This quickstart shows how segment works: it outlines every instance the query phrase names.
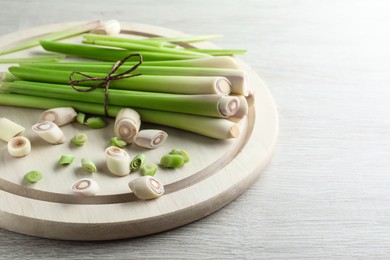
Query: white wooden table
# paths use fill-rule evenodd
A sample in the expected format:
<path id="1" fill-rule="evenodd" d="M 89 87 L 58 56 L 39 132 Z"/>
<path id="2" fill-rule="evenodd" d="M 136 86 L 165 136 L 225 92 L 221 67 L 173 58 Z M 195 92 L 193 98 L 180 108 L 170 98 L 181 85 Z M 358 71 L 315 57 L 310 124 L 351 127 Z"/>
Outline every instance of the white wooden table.
<path id="1" fill-rule="evenodd" d="M 220 33 L 226 36 L 215 42 L 224 48 L 245 48 L 249 53 L 242 59 L 254 68 L 268 85 L 278 105 L 280 120 L 280 136 L 274 157 L 259 179 L 246 193 L 224 208 L 208 217 L 178 229 L 147 237 L 117 241 L 99 242 L 72 242 L 41 239 L 0 230 L 0 258 L 78 258 L 122 259 L 127 258 L 252 258 L 390 258 L 390 35 L 388 26 L 390 22 L 389 1 L 269 1 L 257 0 L 235 1 L 148 1 L 52 1 L 0 0 L 0 35 L 43 24 L 77 20 L 114 19 L 162 26 L 192 34 L 205 34 Z"/>

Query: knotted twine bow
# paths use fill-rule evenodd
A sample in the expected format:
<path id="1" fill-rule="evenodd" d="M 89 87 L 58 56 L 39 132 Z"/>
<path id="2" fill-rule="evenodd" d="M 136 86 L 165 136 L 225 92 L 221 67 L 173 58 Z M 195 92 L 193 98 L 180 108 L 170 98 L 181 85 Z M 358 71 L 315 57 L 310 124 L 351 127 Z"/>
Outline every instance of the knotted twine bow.
<path id="1" fill-rule="evenodd" d="M 110 82 L 114 80 L 119 80 L 125 78 L 129 78 L 142 75 L 140 73 L 136 74 L 129 74 L 138 68 L 142 64 L 143 60 L 141 54 L 135 53 L 137 54 L 132 54 L 128 56 L 123 59 L 116 62 L 109 73 L 104 77 L 93 77 L 84 73 L 80 72 L 72 72 L 69 77 L 69 84 L 75 91 L 82 92 L 89 92 L 101 87 L 105 85 L 104 102 L 104 108 L 105 116 L 108 117 L 107 105 L 108 97 L 108 93 Z M 124 71 L 123 73 L 115 74 L 116 71 L 128 60 L 133 57 L 139 57 L 139 62 L 128 70 Z M 79 89 L 76 87 L 77 83 L 85 82 L 88 81 L 103 81 L 97 84 L 96 85 L 86 89 Z M 74 74 L 77 74 L 85 77 L 86 78 L 75 80 L 73 78 Z"/>

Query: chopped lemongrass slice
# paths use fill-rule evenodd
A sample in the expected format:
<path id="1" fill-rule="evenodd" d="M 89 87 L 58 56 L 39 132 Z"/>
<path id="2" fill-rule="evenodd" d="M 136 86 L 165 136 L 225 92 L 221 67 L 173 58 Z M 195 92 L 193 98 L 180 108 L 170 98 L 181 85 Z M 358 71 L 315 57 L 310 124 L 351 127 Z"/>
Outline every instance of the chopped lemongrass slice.
<path id="1" fill-rule="evenodd" d="M 110 146 L 112 147 L 108 147 L 105 151 L 105 155 L 107 167 L 112 174 L 119 176 L 124 176 L 129 174 L 130 172 L 130 158 L 127 152 L 124 150 L 120 148 L 115 146 Z"/>
<path id="2" fill-rule="evenodd" d="M 23 133 L 25 130 L 25 128 L 14 122 L 6 118 L 0 118 L 0 139 L 6 142 L 7 142 L 12 138 L 19 135 L 23 134 Z"/>
<path id="3" fill-rule="evenodd" d="M 82 133 L 83 134 L 78 134 L 74 136 L 71 140 L 74 145 L 80 146 L 84 145 L 88 138 L 87 135 Z"/>
<path id="4" fill-rule="evenodd" d="M 202 49 L 190 48 L 186 48 L 186 50 L 190 51 L 195 52 L 212 55 L 215 56 L 223 56 L 238 55 L 242 55 L 246 53 L 246 50 L 232 49 Z"/>
<path id="5" fill-rule="evenodd" d="M 71 164 L 74 160 L 74 156 L 72 155 L 62 155 L 59 161 L 59 165 L 67 165 Z"/>
<path id="6" fill-rule="evenodd" d="M 149 163 L 145 164 L 141 169 L 142 169 L 142 174 L 145 176 L 154 176 L 156 173 L 158 168 L 157 164 L 153 163 Z"/>
<path id="7" fill-rule="evenodd" d="M 160 160 L 160 164 L 162 167 L 169 168 L 177 168 L 183 166 L 185 162 L 184 163 L 184 158 L 182 155 L 174 154 L 166 154 L 168 155 L 164 155 Z"/>
<path id="8" fill-rule="evenodd" d="M 138 112 L 133 109 L 129 108 L 122 108 L 118 113 L 116 117 L 114 128 L 114 132 L 115 136 L 119 137 L 127 143 L 132 143 L 139 130 L 141 123 L 140 116 Z"/>
<path id="9" fill-rule="evenodd" d="M 85 120 L 86 116 L 84 113 L 81 113 L 79 112 L 76 117 L 76 121 L 80 124 L 84 125 Z"/>
<path id="10" fill-rule="evenodd" d="M 139 154 L 135 156 L 130 163 L 130 166 L 131 172 L 137 171 L 139 169 L 143 167 L 146 161 L 146 158 L 145 154 Z"/>
<path id="11" fill-rule="evenodd" d="M 97 169 L 93 161 L 85 158 L 82 158 L 81 161 L 81 166 L 84 170 L 88 172 L 93 173 L 97 171 Z"/>
<path id="12" fill-rule="evenodd" d="M 84 121 L 84 125 L 89 127 L 92 128 L 96 129 L 103 128 L 107 125 L 106 121 L 102 118 L 100 117 L 91 117 Z"/>
<path id="13" fill-rule="evenodd" d="M 169 42 L 188 42 L 186 43 L 193 42 L 197 42 L 206 41 L 212 39 L 220 38 L 224 36 L 222 35 L 200 35 L 198 36 L 192 36 L 174 37 L 158 37 L 148 38 L 148 40 L 156 41 Z"/>
<path id="14" fill-rule="evenodd" d="M 183 149 L 173 149 L 170 153 L 170 154 L 174 154 L 183 156 L 184 162 L 185 163 L 189 162 L 190 161 L 190 157 L 188 153 L 189 152 L 187 152 Z"/>
<path id="15" fill-rule="evenodd" d="M 55 108 L 44 111 L 41 115 L 39 120 L 40 122 L 45 121 L 50 121 L 54 123 L 59 126 L 62 126 L 70 123 L 74 121 L 77 115 L 77 112 L 71 107 L 57 107 L 59 108 Z"/>
<path id="16" fill-rule="evenodd" d="M 53 144 L 61 144 L 65 142 L 66 140 L 65 136 L 62 130 L 54 123 L 50 121 L 44 121 L 42 122 L 36 123 L 36 124 L 32 126 L 32 130 L 40 137 L 47 142 Z"/>
<path id="17" fill-rule="evenodd" d="M 110 142 L 110 146 L 115 146 L 121 148 L 125 147 L 127 144 L 126 142 L 117 137 L 112 137 L 114 138 L 111 138 Z"/>
<path id="18" fill-rule="evenodd" d="M 82 24 L 54 32 L 33 38 L 22 43 L 16 46 L 0 51 L 0 55 L 1 55 L 14 52 L 33 47 L 39 45 L 39 44 L 41 40 L 52 41 L 67 38 L 87 32 L 95 28 L 100 25 L 100 21 L 98 19 L 97 21 L 87 22 L 89 23 Z"/>
<path id="19" fill-rule="evenodd" d="M 91 179 L 85 178 L 77 181 L 72 185 L 72 191 L 76 193 L 81 194 L 85 196 L 92 196 L 96 194 L 98 192 L 99 188 L 98 184 L 93 180 Z"/>
<path id="20" fill-rule="evenodd" d="M 164 194 L 164 187 L 161 182 L 151 176 L 143 176 L 135 179 L 129 182 L 128 185 L 129 187 L 136 196 L 140 199 L 146 200 L 151 199 L 153 199 L 159 197 Z"/>
<path id="21" fill-rule="evenodd" d="M 30 153 L 31 149 L 31 145 L 30 140 L 25 137 L 21 136 L 17 136 L 10 139 L 7 146 L 8 152 L 11 156 L 16 157 L 21 157 L 25 156 Z"/>
<path id="22" fill-rule="evenodd" d="M 24 175 L 24 180 L 29 183 L 35 183 L 42 179 L 43 176 L 41 172 L 36 170 L 34 170 L 29 172 Z"/>
<path id="23" fill-rule="evenodd" d="M 119 34 L 121 30 L 121 26 L 119 21 L 115 20 L 110 20 L 106 22 L 105 22 L 100 26 L 92 30 L 91 29 L 91 33 L 97 34 L 110 35 L 117 35 Z"/>
<path id="24" fill-rule="evenodd" d="M 136 145 L 142 147 L 150 149 L 154 149 L 160 146 L 165 142 L 168 137 L 167 133 L 161 130 L 153 129 L 148 129 L 144 130 L 141 130 L 136 136 L 134 141 Z"/>
<path id="25" fill-rule="evenodd" d="M 52 54 L 50 55 L 37 56 L 22 58 L 0 58 L 0 64 L 11 63 L 30 63 L 39 62 L 56 61 L 61 60 L 65 58 L 65 55 L 59 54 Z"/>

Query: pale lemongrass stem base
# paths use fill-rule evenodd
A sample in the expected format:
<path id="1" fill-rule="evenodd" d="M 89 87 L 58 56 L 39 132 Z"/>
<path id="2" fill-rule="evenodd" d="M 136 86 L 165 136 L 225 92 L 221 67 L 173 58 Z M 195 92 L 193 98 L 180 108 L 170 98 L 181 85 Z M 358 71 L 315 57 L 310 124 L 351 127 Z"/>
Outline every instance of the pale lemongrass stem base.
<path id="1" fill-rule="evenodd" d="M 0 139 L 6 142 L 7 142 L 12 138 L 19 135 L 22 135 L 25 130 L 26 129 L 22 126 L 6 118 L 0 118 Z"/>

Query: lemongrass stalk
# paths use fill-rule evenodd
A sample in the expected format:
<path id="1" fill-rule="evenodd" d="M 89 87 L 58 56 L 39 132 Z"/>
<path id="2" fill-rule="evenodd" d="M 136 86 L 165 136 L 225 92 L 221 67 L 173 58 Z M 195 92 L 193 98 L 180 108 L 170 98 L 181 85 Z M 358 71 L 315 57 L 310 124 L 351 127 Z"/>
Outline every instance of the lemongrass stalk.
<path id="1" fill-rule="evenodd" d="M 237 122 L 244 118 L 248 113 L 249 108 L 248 105 L 247 99 L 243 96 L 237 96 L 239 99 L 240 100 L 238 108 L 236 113 L 227 119 L 234 121 L 235 122 Z"/>
<path id="2" fill-rule="evenodd" d="M 209 40 L 223 37 L 223 35 L 220 35 L 217 34 L 213 35 L 206 35 L 192 36 L 172 37 L 152 37 L 147 39 L 153 41 L 166 42 L 180 42 L 184 43 L 197 42 L 205 41 Z"/>
<path id="3" fill-rule="evenodd" d="M 41 35 L 29 40 L 25 41 L 20 44 L 16 46 L 11 47 L 7 49 L 0 51 L 0 55 L 1 55 L 18 51 L 25 49 L 26 49 L 39 45 L 40 41 L 44 40 L 47 41 L 53 41 L 71 37 L 87 32 L 99 26 L 100 25 L 100 21 L 98 19 L 97 21 L 93 21 L 68 28 L 44 35 Z"/>
<path id="4" fill-rule="evenodd" d="M 5 118 L 0 118 L 0 139 L 6 142 L 7 142 L 12 138 L 16 136 L 22 135 L 24 133 L 25 129 L 24 127 L 14 122 L 9 119 Z"/>
<path id="5" fill-rule="evenodd" d="M 83 38 L 89 40 L 99 40 L 110 41 L 128 43 L 134 43 L 138 44 L 151 46 L 156 47 L 160 47 L 164 44 L 161 42 L 155 41 L 151 41 L 148 39 L 137 39 L 120 36 L 101 35 L 97 34 L 90 34 L 86 33 L 88 34 L 83 34 Z"/>
<path id="6" fill-rule="evenodd" d="M 162 183 L 156 179 L 151 176 L 147 175 L 147 176 L 138 177 L 138 178 L 131 180 L 128 184 L 129 187 L 136 196 L 140 199 L 146 200 L 153 199 L 159 197 L 164 194 L 164 187 Z"/>
<path id="7" fill-rule="evenodd" d="M 142 67 L 149 66 L 178 67 L 190 67 L 211 68 L 234 69 L 240 68 L 234 58 L 226 56 L 219 56 L 217 57 L 211 57 L 194 59 L 180 60 L 153 61 L 145 61 L 142 63 Z M 104 61 L 88 61 L 76 62 L 62 61 L 60 62 L 36 62 L 32 65 L 38 67 L 47 68 L 73 70 L 72 66 L 79 65 L 107 65 L 111 67 L 114 65 L 114 62 Z M 136 62 L 128 61 L 124 65 L 136 65 Z M 28 63 L 23 65 L 29 65 Z"/>
<path id="8" fill-rule="evenodd" d="M 7 145 L 7 149 L 9 154 L 14 157 L 23 157 L 30 153 L 31 149 L 31 144 L 28 138 L 27 138 L 23 136 L 17 136 L 10 139 Z"/>
<path id="9" fill-rule="evenodd" d="M 65 142 L 66 140 L 65 136 L 62 130 L 54 123 L 50 121 L 44 121 L 35 124 L 32 126 L 32 130 L 41 138 L 47 142 L 51 144 L 61 144 Z"/>
<path id="10" fill-rule="evenodd" d="M 65 55 L 59 54 L 53 54 L 49 55 L 45 55 L 43 56 L 39 55 L 31 57 L 21 58 L 0 58 L 0 64 L 11 63 L 20 63 L 18 64 L 25 63 L 44 62 L 57 61 L 61 60 L 65 58 Z"/>
<path id="11" fill-rule="evenodd" d="M 224 118 L 235 114 L 239 106 L 239 100 L 236 96 L 218 95 L 187 95 L 169 94 L 123 90 L 109 89 L 108 104 L 134 108 L 143 108 L 166 111 Z M 24 81 L 15 81 L 13 82 L 4 82 L 0 89 L 9 92 L 37 96 L 72 100 L 79 101 L 102 104 L 104 103 L 105 90 L 100 88 L 94 90 L 89 92 L 77 92 L 67 85 L 53 84 Z M 87 90 L 90 88 L 84 87 L 78 87 L 79 90 Z M 87 125 L 88 119 L 84 124 Z"/>
<path id="12" fill-rule="evenodd" d="M 199 76 L 224 77 L 231 83 L 231 93 L 234 94 L 247 96 L 250 92 L 247 74 L 244 70 L 210 68 L 197 68 L 175 67 L 151 66 L 141 66 L 134 72 L 144 75 L 169 76 Z M 48 64 L 44 65 L 34 64 L 24 65 L 24 67 L 30 67 L 50 69 L 72 71 L 70 70 L 84 72 L 107 73 L 110 71 L 112 66 L 107 64 L 99 65 L 76 64 L 68 65 L 59 63 L 55 63 L 52 65 Z M 123 65 L 117 70 L 117 74 L 123 72 L 131 68 L 131 66 Z"/>
<path id="13" fill-rule="evenodd" d="M 135 52 L 146 51 L 146 52 L 161 53 L 169 54 L 184 55 L 195 57 L 206 57 L 210 56 L 210 55 L 185 49 L 179 49 L 160 47 L 156 47 L 152 46 L 133 43 L 121 42 L 112 41 L 98 40 L 93 40 L 87 39 L 89 40 L 84 40 L 83 43 L 90 44 L 98 45 L 101 46 L 114 47 L 124 49 Z"/>
<path id="14" fill-rule="evenodd" d="M 77 113 L 73 108 L 69 107 L 57 107 L 59 108 L 50 109 L 43 112 L 40 117 L 39 121 L 50 121 L 55 123 L 56 125 L 61 126 L 68 124 L 74 121 L 77 115 Z"/>
<path id="15" fill-rule="evenodd" d="M 134 54 L 135 52 L 121 49 L 117 49 L 101 47 L 94 46 L 90 45 L 86 45 L 67 43 L 63 43 L 51 41 L 41 41 L 41 46 L 47 51 L 61 53 L 69 55 L 74 56 L 99 60 L 114 61 L 122 60 L 123 59 L 131 54 Z M 175 60 L 184 60 L 198 57 L 193 56 L 162 53 L 149 52 L 145 51 L 141 51 L 142 52 L 136 52 L 141 55 L 145 61 Z"/>
<path id="16" fill-rule="evenodd" d="M 94 34 L 113 35 L 117 35 L 120 33 L 121 29 L 121 25 L 119 21 L 115 20 L 111 20 L 104 22 L 102 25 L 90 31 Z"/>
<path id="17" fill-rule="evenodd" d="M 141 130 L 136 136 L 134 140 L 134 141 L 136 145 L 141 147 L 150 149 L 154 149 L 160 146 L 165 142 L 168 137 L 167 133 L 161 130 L 153 129 L 144 129 L 146 130 Z"/>
<path id="18" fill-rule="evenodd" d="M 158 73 L 158 67 L 147 67 L 143 68 L 139 67 L 138 73 L 144 74 L 143 71 L 150 75 L 145 75 L 129 78 L 125 78 L 118 80 L 114 80 L 110 82 L 110 88 L 143 91 L 166 93 L 185 94 L 229 94 L 233 86 L 226 78 L 217 76 L 218 71 L 214 73 L 205 71 L 203 74 L 209 74 L 211 76 L 198 76 L 195 74 L 202 74 L 201 68 L 196 72 L 191 72 L 190 70 L 170 67 L 162 68 L 160 76 Z M 72 72 L 68 71 L 45 69 L 24 66 L 18 67 L 15 66 L 8 69 L 16 77 L 28 81 L 34 81 L 50 83 L 68 84 L 69 80 L 69 76 Z M 90 73 L 86 68 L 83 73 L 89 72 L 88 75 L 94 77 L 103 78 L 108 74 L 104 73 Z M 237 82 L 246 78 L 233 75 L 245 73 L 241 71 L 233 72 L 231 78 Z M 79 85 L 88 86 L 93 86 L 98 83 L 95 81 L 79 82 Z M 74 74 L 72 79 L 76 80 L 83 79 L 82 75 Z M 236 92 L 244 92 L 243 87 L 235 85 Z M 109 67 L 102 66 L 95 69 L 103 72 L 107 68 L 109 71 Z M 82 71 L 76 65 L 74 70 Z M 243 81 L 238 83 L 246 84 Z M 95 70 L 94 67 L 89 70 Z"/>
<path id="19" fill-rule="evenodd" d="M 227 139 L 239 137 L 240 130 L 237 124 L 226 119 L 201 116 L 186 114 L 137 108 L 137 111 L 141 116 L 142 121 L 162 125 L 179 129 L 205 136 L 217 139 Z M 70 106 L 76 109 L 77 111 L 90 114 L 102 115 L 106 114 L 102 105 L 98 104 L 60 99 L 48 98 L 24 95 L 4 93 L 0 91 L 0 105 L 9 106 L 33 108 L 45 109 L 54 108 L 60 106 Z M 110 105 L 107 108 L 109 116 L 115 117 L 119 110 L 124 107 Z"/>
<path id="20" fill-rule="evenodd" d="M 3 82 L 9 82 L 14 81 L 19 79 L 11 73 L 9 72 L 0 72 L 0 83 Z"/>
<path id="21" fill-rule="evenodd" d="M 76 193 L 79 194 L 86 196 L 92 196 L 96 194 L 99 190 L 99 186 L 95 180 L 87 178 L 83 178 L 83 179 L 78 180 L 71 186 L 71 190 Z"/>
<path id="22" fill-rule="evenodd" d="M 29 172 L 24 175 L 24 180 L 29 183 L 35 183 L 42 179 L 43 177 L 42 173 L 41 172 L 37 170 L 34 170 Z"/>
<path id="23" fill-rule="evenodd" d="M 196 52 L 210 55 L 217 56 L 225 56 L 238 55 L 242 55 L 246 53 L 247 52 L 246 50 L 236 49 L 205 49 L 191 48 L 187 48 L 185 49 L 192 52 Z"/>

